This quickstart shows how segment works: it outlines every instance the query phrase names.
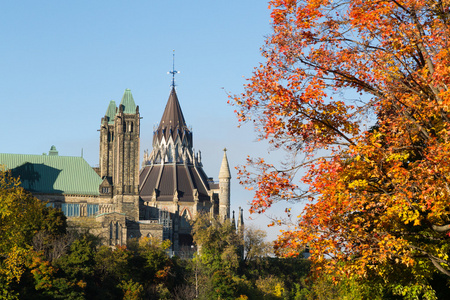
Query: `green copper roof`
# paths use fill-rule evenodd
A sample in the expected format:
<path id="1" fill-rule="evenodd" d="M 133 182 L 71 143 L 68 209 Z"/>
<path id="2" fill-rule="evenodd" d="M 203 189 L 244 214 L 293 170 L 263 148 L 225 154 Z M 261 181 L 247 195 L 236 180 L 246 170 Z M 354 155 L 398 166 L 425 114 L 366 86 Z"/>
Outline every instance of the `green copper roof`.
<path id="1" fill-rule="evenodd" d="M 132 96 L 131 91 L 130 89 L 126 89 L 122 98 L 120 105 L 123 106 L 123 112 L 127 114 L 135 114 L 136 112 L 136 105 Z"/>
<path id="2" fill-rule="evenodd" d="M 108 124 L 114 124 L 114 120 L 116 113 L 116 104 L 114 100 L 111 100 L 110 102 L 107 110 L 105 116 L 107 118 L 108 122 Z"/>
<path id="3" fill-rule="evenodd" d="M 12 154 L 0 154 L 0 164 L 11 170 L 13 176 L 20 177 L 22 185 L 25 189 L 34 193 L 63 194 L 99 195 L 99 186 L 103 180 L 97 174 L 82 157 L 76 157 L 52 155 L 34 155 Z"/>

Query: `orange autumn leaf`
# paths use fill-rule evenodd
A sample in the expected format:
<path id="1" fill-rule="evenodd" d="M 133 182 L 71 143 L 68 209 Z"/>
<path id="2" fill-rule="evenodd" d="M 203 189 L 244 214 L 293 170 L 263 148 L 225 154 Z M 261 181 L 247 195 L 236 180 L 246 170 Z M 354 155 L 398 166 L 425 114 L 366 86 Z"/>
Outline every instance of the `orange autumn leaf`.
<path id="1" fill-rule="evenodd" d="M 261 139 L 265 139 L 276 148 L 283 149 L 292 156 L 280 166 L 275 166 L 262 159 L 249 159 L 248 164 L 239 168 L 239 178 L 242 184 L 254 188 L 255 193 L 251 209 L 252 213 L 263 213 L 277 201 L 304 202 L 304 209 L 292 230 L 283 232 L 276 244 L 280 255 L 296 255 L 308 245 L 314 263 L 319 272 L 338 272 L 362 278 L 379 276 L 385 281 L 395 280 L 395 272 L 408 272 L 418 293 L 427 293 L 434 272 L 450 276 L 450 162 L 450 25 L 450 1 L 412 0 L 395 1 L 391 0 L 313 0 L 297 1 L 271 0 L 272 31 L 261 51 L 265 61 L 255 69 L 242 94 L 233 99 L 240 122 L 253 121 L 257 126 Z"/>

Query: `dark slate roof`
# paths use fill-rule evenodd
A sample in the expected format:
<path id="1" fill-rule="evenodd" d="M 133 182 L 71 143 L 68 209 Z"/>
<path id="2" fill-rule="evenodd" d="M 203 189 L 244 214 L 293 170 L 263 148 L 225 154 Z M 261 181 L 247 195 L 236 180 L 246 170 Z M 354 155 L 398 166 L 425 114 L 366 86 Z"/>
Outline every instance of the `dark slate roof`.
<path id="1" fill-rule="evenodd" d="M 21 184 L 25 189 L 34 193 L 58 194 L 99 195 L 99 186 L 103 181 L 82 157 L 76 157 L 52 155 L 35 155 L 13 154 L 0 154 L 0 165 L 4 165 L 7 169 L 11 170 L 13 176 L 20 177 Z"/>
<path id="2" fill-rule="evenodd" d="M 159 125 L 154 137 L 161 141 L 161 138 L 164 136 L 167 141 L 170 135 L 173 139 L 175 141 L 178 135 L 182 140 L 185 135 L 188 135 L 188 139 L 191 140 L 192 139 L 191 134 L 186 124 L 176 92 L 174 88 L 172 88 L 170 95 L 163 114 Z"/>
<path id="3" fill-rule="evenodd" d="M 182 128 L 187 126 L 180 106 L 176 92 L 174 88 L 172 88 L 171 92 L 162 117 L 159 126 L 160 130 L 165 127 L 178 127 Z"/>
<path id="4" fill-rule="evenodd" d="M 208 178 L 198 160 L 194 158 L 192 146 L 192 134 L 187 127 L 177 96 L 175 89 L 172 88 L 166 107 L 157 130 L 154 133 L 153 150 L 151 155 L 155 154 L 150 165 L 146 165 L 141 171 L 140 176 L 140 196 L 145 201 L 150 201 L 155 193 L 157 201 L 173 201 L 175 196 L 181 201 L 193 201 L 197 196 L 200 201 L 210 200 L 208 193 L 210 189 Z M 190 155 L 193 159 L 184 161 L 177 159 L 176 162 L 171 161 L 157 160 L 157 153 L 163 149 L 168 149 L 167 142 L 171 137 L 176 145 L 184 148 L 185 153 Z"/>
<path id="5" fill-rule="evenodd" d="M 145 201 L 151 201 L 154 191 L 156 191 L 157 201 L 173 201 L 175 191 L 177 192 L 179 201 L 194 201 L 194 189 L 197 189 L 198 197 L 200 201 L 209 200 L 208 191 L 210 188 L 208 183 L 206 174 L 200 166 L 181 164 L 167 164 L 159 165 L 147 165 L 141 170 L 140 177 L 140 196 Z"/>

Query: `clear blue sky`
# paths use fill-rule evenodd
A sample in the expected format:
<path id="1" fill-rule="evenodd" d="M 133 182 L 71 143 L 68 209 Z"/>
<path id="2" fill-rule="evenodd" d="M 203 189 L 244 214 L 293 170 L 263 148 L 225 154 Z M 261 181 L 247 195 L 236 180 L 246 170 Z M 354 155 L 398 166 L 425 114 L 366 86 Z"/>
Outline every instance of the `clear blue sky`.
<path id="1" fill-rule="evenodd" d="M 0 153 L 41 154 L 49 150 L 51 145 L 55 145 L 61 156 L 80 156 L 83 148 L 84 158 L 93 166 L 98 165 L 100 119 L 105 113 L 110 100 L 120 101 L 125 89 L 130 88 L 143 118 L 141 125 L 141 157 L 145 149 L 151 150 L 153 126 L 159 122 L 169 95 L 171 78 L 167 73 L 172 67 L 172 52 L 175 48 L 175 69 L 182 72 L 176 76 L 177 92 L 187 123 L 193 127 L 195 149 L 202 151 L 203 164 L 208 175 L 217 179 L 224 147 L 230 149 L 227 153 L 231 167 L 245 163 L 246 156 L 267 156 L 267 145 L 254 142 L 257 136 L 249 126 L 239 129 L 231 106 L 227 105 L 227 92 L 242 93 L 245 80 L 262 59 L 260 49 L 271 29 L 267 0 L 191 1 L 171 0 L 161 1 L 145 0 L 125 1 L 44 1 L 2 1 L 0 8 L 0 86 L 2 93 L 1 141 Z M 236 171 L 232 167 L 232 210 L 242 205 L 248 218 L 248 203 L 253 194 L 245 190 L 236 182 Z M 263 228 L 269 221 L 265 216 L 253 216 L 254 220 L 246 220 L 247 224 L 253 223 Z M 269 236 L 273 239 L 277 231 L 272 229 Z M 279 155 L 269 154 L 274 160 Z"/>

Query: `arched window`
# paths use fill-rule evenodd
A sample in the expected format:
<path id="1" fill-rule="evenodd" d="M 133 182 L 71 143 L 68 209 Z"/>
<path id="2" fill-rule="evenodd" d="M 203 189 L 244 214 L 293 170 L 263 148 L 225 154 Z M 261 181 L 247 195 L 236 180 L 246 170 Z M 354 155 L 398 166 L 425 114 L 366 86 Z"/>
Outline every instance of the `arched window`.
<path id="1" fill-rule="evenodd" d="M 172 150 L 173 145 L 169 144 L 167 148 L 167 154 L 168 162 L 172 162 L 173 160 L 173 148 Z"/>
<path id="2" fill-rule="evenodd" d="M 114 140 L 114 133 L 113 131 L 109 131 L 108 134 L 108 138 L 107 136 L 108 142 L 113 142 Z"/>
<path id="3" fill-rule="evenodd" d="M 176 162 L 180 162 L 179 149 L 178 144 L 176 144 L 174 148 L 174 161 Z"/>
<path id="4" fill-rule="evenodd" d="M 189 224 L 190 217 L 190 213 L 189 215 L 188 209 L 185 209 L 182 214 L 180 220 L 181 218 L 180 227 L 183 228 L 190 228 L 190 222 Z"/>

